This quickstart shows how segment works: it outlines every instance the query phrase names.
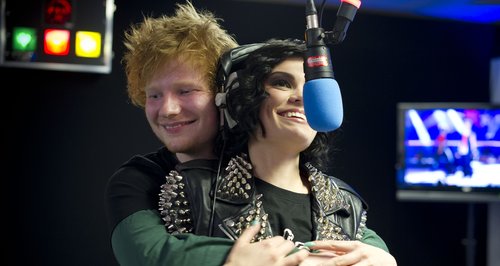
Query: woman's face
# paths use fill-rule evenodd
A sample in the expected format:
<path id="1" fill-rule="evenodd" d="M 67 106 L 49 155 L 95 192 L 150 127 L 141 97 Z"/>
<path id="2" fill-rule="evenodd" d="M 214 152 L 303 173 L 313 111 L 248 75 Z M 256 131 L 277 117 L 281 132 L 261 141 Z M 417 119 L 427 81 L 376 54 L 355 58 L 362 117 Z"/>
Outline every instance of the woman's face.
<path id="1" fill-rule="evenodd" d="M 312 129 L 307 122 L 304 111 L 303 100 L 303 87 L 305 83 L 305 77 L 303 67 L 303 59 L 299 57 L 294 57 L 285 60 L 275 67 L 264 82 L 264 87 L 269 96 L 263 103 L 260 110 L 260 118 L 265 129 L 266 135 L 264 139 L 260 133 L 255 134 L 259 141 L 269 141 L 273 144 L 281 145 L 287 149 L 291 149 L 295 152 L 300 152 L 306 149 L 312 142 L 317 132 Z"/>

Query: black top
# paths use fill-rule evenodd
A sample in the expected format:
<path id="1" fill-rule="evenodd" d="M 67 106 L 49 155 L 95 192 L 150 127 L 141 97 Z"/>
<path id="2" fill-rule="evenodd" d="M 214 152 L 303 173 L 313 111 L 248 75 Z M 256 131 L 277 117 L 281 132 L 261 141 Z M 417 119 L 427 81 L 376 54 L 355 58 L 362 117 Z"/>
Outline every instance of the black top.
<path id="1" fill-rule="evenodd" d="M 303 243 L 313 239 L 311 208 L 311 195 L 292 192 L 270 184 L 258 178 L 255 178 L 256 189 L 258 193 L 263 194 L 262 199 L 265 210 L 269 215 L 269 221 L 274 235 L 280 235 L 287 239 L 297 242 L 298 241 Z"/>
<path id="2" fill-rule="evenodd" d="M 158 151 L 144 155 L 136 155 L 122 165 L 112 176 L 108 182 L 105 194 L 106 205 L 110 232 L 112 232 L 114 228 L 121 220 L 138 211 L 145 210 L 157 210 L 160 190 L 161 185 L 165 182 L 165 177 L 179 162 L 175 156 L 164 147 L 161 147 Z"/>

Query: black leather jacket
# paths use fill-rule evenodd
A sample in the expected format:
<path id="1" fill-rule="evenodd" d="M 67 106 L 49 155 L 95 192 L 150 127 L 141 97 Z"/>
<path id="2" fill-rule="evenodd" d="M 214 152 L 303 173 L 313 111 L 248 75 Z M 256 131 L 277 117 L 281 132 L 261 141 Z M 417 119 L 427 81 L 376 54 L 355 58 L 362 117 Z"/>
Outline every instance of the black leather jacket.
<path id="1" fill-rule="evenodd" d="M 178 164 L 175 170 L 170 172 L 166 177 L 166 183 L 162 185 L 160 196 L 159 209 L 169 233 L 189 233 L 225 237 L 236 239 L 241 233 L 256 217 L 261 221 L 262 229 L 254 239 L 256 241 L 271 237 L 273 233 L 269 225 L 265 209 L 260 200 L 261 195 L 257 194 L 251 170 L 251 165 L 242 157 L 235 157 L 230 161 L 217 185 L 215 211 L 212 218 L 212 209 L 216 184 L 216 179 L 218 166 L 216 160 L 196 160 Z M 361 240 L 366 221 L 366 214 L 367 206 L 360 196 L 346 183 L 334 177 L 325 175 L 309 164 L 306 164 L 312 189 L 313 198 L 312 205 L 314 236 L 316 240 L 328 239 L 347 240 Z"/>

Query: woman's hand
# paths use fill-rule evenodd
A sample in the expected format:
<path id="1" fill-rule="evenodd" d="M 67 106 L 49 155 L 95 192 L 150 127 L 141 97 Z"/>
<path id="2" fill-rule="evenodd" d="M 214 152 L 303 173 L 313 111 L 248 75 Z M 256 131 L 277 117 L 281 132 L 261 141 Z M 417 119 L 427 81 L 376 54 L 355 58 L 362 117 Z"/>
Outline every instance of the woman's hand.
<path id="1" fill-rule="evenodd" d="M 305 243 L 312 250 L 318 250 L 320 255 L 323 251 L 331 256 L 323 256 L 319 262 L 314 265 L 328 266 L 345 266 L 352 265 L 375 266 L 396 266 L 397 264 L 395 259 L 391 254 L 380 248 L 363 243 L 359 241 L 345 241 L 325 240 Z M 332 255 L 333 252 L 336 255 Z"/>

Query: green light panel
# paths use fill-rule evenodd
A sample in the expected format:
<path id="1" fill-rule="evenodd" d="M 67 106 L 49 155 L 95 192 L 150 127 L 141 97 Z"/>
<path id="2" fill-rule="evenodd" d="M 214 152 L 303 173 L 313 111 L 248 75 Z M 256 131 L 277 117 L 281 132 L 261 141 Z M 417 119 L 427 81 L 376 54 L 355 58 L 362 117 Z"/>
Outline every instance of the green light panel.
<path id="1" fill-rule="evenodd" d="M 27 52 L 33 51 L 36 49 L 37 39 L 36 33 L 36 29 L 32 28 L 24 27 L 14 27 L 13 32 L 13 36 L 12 40 L 13 40 L 12 46 L 14 51 L 29 51 Z"/>

